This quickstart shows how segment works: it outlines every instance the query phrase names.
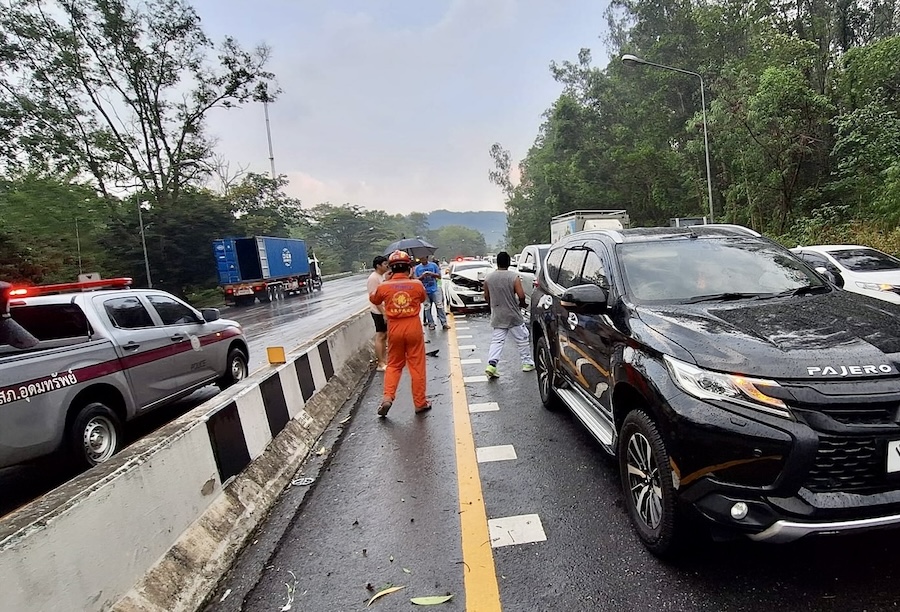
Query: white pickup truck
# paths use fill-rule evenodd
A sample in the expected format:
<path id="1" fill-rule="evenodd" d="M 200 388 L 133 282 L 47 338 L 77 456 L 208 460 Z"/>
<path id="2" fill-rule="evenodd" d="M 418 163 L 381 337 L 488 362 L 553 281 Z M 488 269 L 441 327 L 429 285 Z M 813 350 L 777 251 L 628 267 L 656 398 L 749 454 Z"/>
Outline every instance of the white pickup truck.
<path id="1" fill-rule="evenodd" d="M 240 323 L 220 318 L 217 308 L 198 311 L 165 291 L 130 289 L 131 278 L 29 287 L 0 286 L 0 318 L 8 315 L 34 338 L 24 342 L 14 334 L 0 333 L 0 468 L 61 451 L 68 452 L 73 460 L 85 468 L 106 461 L 120 449 L 124 440 L 123 424 L 136 416 L 176 400 L 212 382 L 225 388 L 248 375 L 248 348 Z"/>

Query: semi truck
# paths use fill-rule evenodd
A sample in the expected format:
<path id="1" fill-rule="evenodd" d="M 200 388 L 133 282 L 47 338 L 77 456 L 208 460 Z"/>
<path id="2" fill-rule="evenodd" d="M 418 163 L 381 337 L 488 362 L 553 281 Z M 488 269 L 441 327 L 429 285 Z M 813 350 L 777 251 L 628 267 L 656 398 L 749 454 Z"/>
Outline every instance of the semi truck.
<path id="1" fill-rule="evenodd" d="M 577 210 L 552 217 L 550 226 L 551 232 L 551 242 L 555 242 L 567 235 L 584 230 L 597 229 L 624 229 L 630 226 L 629 216 L 625 210 Z"/>
<path id="2" fill-rule="evenodd" d="M 213 249 L 217 264 L 219 283 L 224 292 L 226 304 L 241 306 L 253 304 L 255 300 L 265 303 L 281 299 L 287 296 L 322 289 L 322 278 L 317 258 L 308 256 L 305 240 L 262 236 L 217 239 L 213 241 Z"/>

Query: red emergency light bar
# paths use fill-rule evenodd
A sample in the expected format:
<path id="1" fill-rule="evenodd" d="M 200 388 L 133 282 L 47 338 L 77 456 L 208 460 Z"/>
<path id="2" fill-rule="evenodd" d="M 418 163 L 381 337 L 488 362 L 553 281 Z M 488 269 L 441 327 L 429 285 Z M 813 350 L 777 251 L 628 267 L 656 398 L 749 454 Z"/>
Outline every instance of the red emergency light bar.
<path id="1" fill-rule="evenodd" d="M 95 280 L 79 282 L 45 285 L 40 285 L 24 287 L 15 287 L 10 292 L 10 297 L 29 297 L 52 294 L 78 292 L 103 289 L 122 289 L 130 287 L 132 283 L 132 278 L 122 277 L 116 278 Z"/>

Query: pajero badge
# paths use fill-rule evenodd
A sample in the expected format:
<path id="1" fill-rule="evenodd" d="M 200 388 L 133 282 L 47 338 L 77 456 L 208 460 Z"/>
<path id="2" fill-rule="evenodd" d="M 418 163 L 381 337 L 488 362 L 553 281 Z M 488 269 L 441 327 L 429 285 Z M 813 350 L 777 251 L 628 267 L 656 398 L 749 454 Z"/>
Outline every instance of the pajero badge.
<path id="1" fill-rule="evenodd" d="M 885 364 L 879 365 L 858 365 L 818 366 L 811 366 L 807 367 L 808 375 L 812 376 L 831 377 L 836 376 L 840 377 L 873 375 L 886 374 L 893 374 L 897 372 L 891 365 Z"/>

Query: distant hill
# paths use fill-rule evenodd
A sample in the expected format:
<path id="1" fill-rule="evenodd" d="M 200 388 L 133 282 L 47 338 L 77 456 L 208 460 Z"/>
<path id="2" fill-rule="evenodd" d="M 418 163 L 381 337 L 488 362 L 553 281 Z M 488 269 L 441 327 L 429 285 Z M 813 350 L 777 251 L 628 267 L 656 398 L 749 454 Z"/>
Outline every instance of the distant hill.
<path id="1" fill-rule="evenodd" d="M 429 229 L 437 229 L 449 225 L 457 225 L 474 229 L 482 233 L 489 248 L 495 247 L 503 241 L 507 228 L 507 217 L 506 212 L 480 211 L 455 212 L 441 209 L 431 212 L 428 217 Z"/>

